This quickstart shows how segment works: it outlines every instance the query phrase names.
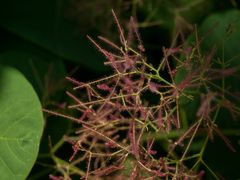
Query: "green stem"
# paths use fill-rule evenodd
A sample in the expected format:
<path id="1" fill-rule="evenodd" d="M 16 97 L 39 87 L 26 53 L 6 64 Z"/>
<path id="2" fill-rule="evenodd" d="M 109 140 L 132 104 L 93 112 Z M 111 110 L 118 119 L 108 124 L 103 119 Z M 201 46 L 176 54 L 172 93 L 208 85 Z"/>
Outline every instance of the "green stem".
<path id="1" fill-rule="evenodd" d="M 212 175 L 216 180 L 220 180 L 220 178 L 218 178 L 218 177 L 210 167 L 202 160 L 201 163 L 202 161 L 202 163 Z"/>

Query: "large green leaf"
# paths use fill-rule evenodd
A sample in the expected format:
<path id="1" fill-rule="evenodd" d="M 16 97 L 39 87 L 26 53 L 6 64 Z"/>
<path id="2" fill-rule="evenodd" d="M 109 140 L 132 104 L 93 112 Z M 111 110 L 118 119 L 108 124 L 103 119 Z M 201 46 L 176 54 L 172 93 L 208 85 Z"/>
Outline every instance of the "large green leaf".
<path id="1" fill-rule="evenodd" d="M 212 15 L 207 18 L 199 28 L 199 32 L 200 36 L 204 37 L 201 43 L 201 50 L 205 53 L 209 53 L 214 46 L 218 48 L 214 56 L 215 60 L 219 60 L 225 64 L 226 68 L 235 68 L 236 70 L 235 76 L 230 76 L 225 78 L 225 88 L 231 93 L 239 94 L 240 90 L 239 82 L 240 66 L 240 60 L 239 62 L 240 54 L 239 48 L 240 32 L 240 10 L 230 10 L 223 13 L 217 13 Z M 234 104 L 240 105 L 240 98 L 235 97 L 230 100 L 236 103 Z M 214 61 L 213 66 L 216 67 L 221 67 Z M 226 119 L 225 123 L 229 117 L 225 116 L 220 119 Z"/>
<path id="2" fill-rule="evenodd" d="M 78 27 L 72 23 L 66 18 L 67 4 L 68 1 L 64 0 L 47 0 L 35 1 L 27 0 L 23 1 L 15 0 L 10 0 L 1 2 L 0 9 L 0 26 L 9 31 L 35 44 L 48 50 L 62 58 L 76 62 L 85 66 L 93 70 L 102 71 L 104 68 L 103 63 L 103 58 L 92 46 L 85 36 L 79 33 L 80 31 Z"/>
<path id="3" fill-rule="evenodd" d="M 230 59 L 239 57 L 240 55 L 239 49 L 240 29 L 240 11 L 238 10 L 232 10 L 222 13 L 217 13 L 210 16 L 203 22 L 199 29 L 199 35 L 204 38 L 201 44 L 201 49 L 205 51 L 205 52 L 210 51 L 215 45 L 217 48 L 216 57 L 220 58 L 224 58 L 226 60 L 230 60 Z M 231 66 L 239 66 L 240 64 L 238 60 L 237 59 L 233 59 L 233 61 L 231 61 Z"/>
<path id="4" fill-rule="evenodd" d="M 240 92 L 239 80 L 240 64 L 239 58 L 240 56 L 239 46 L 240 34 L 240 11 L 236 10 L 232 10 L 213 14 L 206 18 L 200 26 L 198 30 L 199 39 L 202 39 L 200 46 L 200 50 L 203 56 L 207 56 L 212 51 L 213 47 L 218 48 L 212 59 L 212 66 L 221 70 L 221 66 L 217 62 L 219 61 L 226 62 L 227 68 L 237 68 L 236 76 L 225 77 L 225 88 L 229 93 Z M 214 137 L 214 143 L 209 143 L 204 152 L 204 156 L 205 162 L 216 174 L 220 174 L 224 179 L 238 179 L 238 173 L 239 153 L 234 153 L 228 149 L 228 148 L 221 138 L 219 138 L 217 134 Z M 186 117 L 189 122 L 193 121 L 196 117 L 196 113 L 200 105 L 200 93 L 206 93 L 199 89 L 192 93 L 189 92 L 189 88 L 184 91 L 193 96 L 195 100 L 188 100 L 182 96 L 180 99 L 180 103 L 183 114 L 186 114 Z M 221 108 L 215 122 L 221 130 L 228 129 L 234 130 L 239 128 L 240 125 L 239 121 L 232 121 L 234 120 L 227 109 Z M 233 136 L 227 136 L 234 148 L 239 152 L 239 145 L 237 141 L 239 138 L 237 133 L 232 133 Z M 225 97 L 231 100 L 232 103 L 239 107 L 239 99 L 237 96 L 233 97 L 226 93 Z M 182 69 L 177 73 L 177 80 L 178 82 L 188 75 L 187 72 Z M 212 174 L 206 171 L 205 179 L 213 179 Z M 221 78 L 220 81 L 216 80 L 212 80 L 213 83 L 221 88 Z M 209 90 L 216 91 L 216 90 L 220 91 L 222 89 L 217 89 L 209 85 Z M 188 43 L 194 43 L 194 36 L 191 36 Z M 227 164 L 231 163 L 231 168 L 226 168 L 223 164 Z"/>
<path id="5" fill-rule="evenodd" d="M 240 58 L 239 45 L 238 47 L 240 36 L 240 10 L 231 10 L 223 13 L 219 13 L 213 14 L 206 18 L 200 26 L 198 32 L 199 37 L 203 39 L 200 44 L 200 48 L 203 55 L 207 56 L 211 52 L 214 47 L 216 47 L 216 52 L 212 61 L 212 66 L 215 68 L 221 68 L 221 66 L 215 61 L 219 60 L 226 63 L 226 68 L 236 68 L 238 75 L 240 71 L 240 65 L 239 56 Z M 192 94 L 195 98 L 194 101 L 188 100 L 187 102 L 184 96 L 181 100 L 181 104 L 185 105 L 189 103 L 189 108 L 185 109 L 192 109 L 192 114 L 188 117 L 195 118 L 191 115 L 195 115 L 199 102 L 200 92 L 196 91 Z M 235 92 L 240 91 L 239 79 L 233 76 L 225 77 L 225 86 L 229 89 L 230 87 L 230 92 Z M 181 69 L 178 73 L 176 77 L 177 82 L 180 82 L 187 75 L 185 70 Z M 194 37 L 193 35 L 189 37 L 189 43 L 195 43 Z M 217 84 L 217 81 L 212 82 Z"/>
<path id="6" fill-rule="evenodd" d="M 0 67 L 0 171 L 1 177 L 0 179 L 5 180 L 15 179 L 18 180 L 25 179 L 30 171 L 37 157 L 41 135 L 43 130 L 43 117 L 40 103 L 38 98 L 35 92 L 30 84 L 21 73 L 14 69 L 9 67 Z"/>

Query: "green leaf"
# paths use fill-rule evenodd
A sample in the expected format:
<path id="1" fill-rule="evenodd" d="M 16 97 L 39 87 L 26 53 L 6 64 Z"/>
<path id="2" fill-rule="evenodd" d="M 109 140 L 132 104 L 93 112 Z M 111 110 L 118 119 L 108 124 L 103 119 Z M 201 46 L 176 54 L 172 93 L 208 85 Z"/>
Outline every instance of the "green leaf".
<path id="1" fill-rule="evenodd" d="M 201 46 L 202 51 L 205 53 L 209 52 L 214 46 L 218 48 L 215 55 L 215 59 L 219 60 L 225 64 L 226 68 L 236 68 L 238 76 L 240 72 L 240 63 L 239 59 L 240 55 L 239 47 L 240 33 L 240 10 L 231 10 L 223 13 L 217 13 L 210 16 L 205 20 L 199 29 L 200 36 L 205 36 L 205 39 L 202 41 Z M 239 78 L 230 76 L 225 79 L 227 88 L 231 88 L 230 92 L 235 92 L 240 91 Z M 213 66 L 218 67 L 217 63 L 214 63 Z"/>
<path id="2" fill-rule="evenodd" d="M 237 70 L 236 75 L 222 78 L 221 77 L 217 80 L 210 81 L 221 88 L 217 89 L 210 85 L 208 85 L 209 90 L 221 92 L 224 83 L 224 90 L 230 93 L 225 93 L 225 97 L 238 108 L 240 104 L 239 98 L 237 94 L 233 97 L 228 94 L 238 92 L 240 91 L 239 81 L 240 63 L 239 59 L 240 53 L 239 49 L 240 29 L 240 11 L 236 10 L 232 10 L 222 13 L 217 13 L 210 16 L 203 21 L 198 30 L 199 39 L 203 39 L 200 43 L 200 51 L 205 58 L 212 50 L 215 46 L 217 49 L 211 62 L 213 67 L 220 70 L 223 68 L 219 63 L 220 62 L 226 66 L 225 68 L 236 68 Z M 239 159 L 239 153 L 234 153 L 227 147 L 222 138 L 219 138 L 218 134 L 214 132 L 214 141 L 208 144 L 204 151 L 204 155 L 205 163 L 217 174 L 227 179 L 238 179 L 237 175 Z M 217 124 L 217 127 L 221 129 L 223 133 L 237 151 L 239 152 L 239 146 L 237 133 L 233 132 L 232 136 L 227 136 L 227 129 L 234 131 L 238 129 L 240 125 L 238 118 L 235 122 L 231 113 L 223 107 L 218 113 L 215 112 L 210 114 L 213 116 L 217 115 L 216 120 L 212 121 Z M 201 92 L 205 93 L 202 89 L 192 94 L 195 100 L 186 102 L 184 98 L 180 98 L 180 103 L 181 109 L 186 116 L 189 122 L 195 119 L 197 110 L 200 106 L 200 96 Z M 181 70 L 177 75 L 178 82 L 187 76 L 187 71 Z M 213 179 L 212 174 L 206 169 L 205 179 Z M 197 146 L 203 144 L 196 141 L 197 143 L 192 145 L 190 149 L 200 148 Z M 189 38 L 188 44 L 193 43 L 194 45 L 194 35 Z M 231 163 L 231 168 L 227 168 L 222 164 L 228 164 Z M 187 88 L 184 92 L 188 92 Z M 220 101 L 218 105 L 222 105 Z M 229 109 L 233 109 L 231 105 Z"/>
<path id="3" fill-rule="evenodd" d="M 47 50 L 62 58 L 81 64 L 90 69 L 98 71 L 103 71 L 106 69 L 103 65 L 103 57 L 96 50 L 93 46 L 87 39 L 85 36 L 79 33 L 80 32 L 79 27 L 69 21 L 66 17 L 66 13 L 68 5 L 66 0 L 47 0 L 35 1 L 27 0 L 23 1 L 15 0 L 9 0 L 1 3 L 0 10 L 0 26 L 1 26 L 8 31 Z"/>
<path id="4" fill-rule="evenodd" d="M 220 13 L 214 14 L 208 17 L 199 28 L 199 33 L 200 37 L 206 36 L 205 37 L 201 44 L 201 49 L 206 52 L 209 52 L 215 45 L 217 48 L 216 57 L 227 60 L 233 59 L 233 61 L 231 61 L 231 66 L 236 66 L 236 64 L 239 68 L 240 62 L 239 64 L 240 61 L 236 58 L 240 56 L 239 48 L 240 30 L 240 11 L 238 10 L 231 10 L 223 13 Z"/>
<path id="5" fill-rule="evenodd" d="M 231 10 L 223 13 L 219 13 L 213 14 L 206 18 L 200 26 L 198 32 L 198 36 L 203 39 L 200 44 L 200 49 L 202 54 L 206 56 L 212 51 L 213 47 L 217 48 L 216 52 L 212 61 L 212 66 L 221 70 L 222 66 L 218 63 L 220 62 L 226 65 L 224 68 L 236 68 L 237 72 L 236 74 L 239 75 L 240 69 L 240 65 L 239 56 L 240 58 L 239 45 L 238 47 L 240 36 L 240 11 L 236 10 Z M 194 119 L 197 110 L 199 106 L 200 100 L 200 95 L 201 91 L 196 91 L 190 94 L 186 88 L 185 92 L 192 95 L 194 98 L 194 100 L 188 100 L 182 96 L 180 99 L 180 103 L 183 109 L 185 109 L 189 112 L 188 115 L 188 119 Z M 229 92 L 234 93 L 240 91 L 239 81 L 238 77 L 234 76 L 225 77 L 225 87 Z M 187 74 L 185 70 L 182 69 L 177 73 L 176 80 L 178 83 L 182 81 Z M 195 44 L 193 35 L 188 38 L 189 44 Z M 221 87 L 221 79 L 219 80 L 214 80 L 213 83 Z M 240 104 L 239 99 L 235 98 L 234 100 L 236 104 Z M 229 119 L 228 115 L 220 118 L 223 119 Z"/>
<path id="6" fill-rule="evenodd" d="M 240 55 L 239 47 L 240 31 L 240 10 L 230 10 L 223 13 L 217 13 L 210 16 L 203 22 L 199 29 L 199 36 L 204 38 L 202 42 L 201 41 L 200 47 L 203 53 L 207 54 L 211 51 L 213 47 L 217 48 L 216 52 L 214 56 L 215 60 L 212 67 L 221 69 L 220 61 L 223 65 L 224 63 L 225 68 L 235 68 L 237 72 L 235 74 L 238 76 L 240 72 L 240 63 L 239 59 Z M 239 78 L 235 76 L 230 76 L 225 78 L 225 88 L 230 89 L 228 91 L 232 93 L 240 91 Z"/>
<path id="7" fill-rule="evenodd" d="M 0 138 L 0 169 L 1 179 L 4 180 L 14 179 L 18 180 L 25 179 L 29 173 L 37 157 L 41 135 L 42 135 L 44 122 L 40 103 L 38 98 L 35 92 L 30 84 L 21 73 L 14 69 L 9 67 L 0 67 Z"/>

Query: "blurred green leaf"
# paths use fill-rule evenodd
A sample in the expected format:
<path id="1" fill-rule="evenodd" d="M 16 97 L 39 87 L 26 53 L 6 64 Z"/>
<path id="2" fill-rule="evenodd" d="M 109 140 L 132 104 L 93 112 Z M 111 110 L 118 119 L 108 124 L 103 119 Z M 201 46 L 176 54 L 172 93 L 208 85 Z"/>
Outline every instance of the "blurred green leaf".
<path id="1" fill-rule="evenodd" d="M 219 68 L 220 71 L 223 68 L 237 68 L 238 74 L 240 69 L 240 62 L 238 59 L 240 55 L 238 46 L 240 37 L 240 11 L 236 10 L 231 10 L 223 13 L 219 13 L 211 15 L 204 20 L 198 31 L 198 36 L 203 39 L 200 44 L 200 48 L 202 52 L 205 56 L 211 52 L 214 47 L 218 48 L 214 56 L 214 60 L 212 60 L 214 68 Z M 190 113 L 188 117 L 194 118 L 197 108 L 199 104 L 200 95 L 200 91 L 196 91 L 190 94 L 194 96 L 194 100 L 192 101 L 185 98 L 181 98 L 181 104 L 187 109 L 191 109 Z M 225 77 L 225 88 L 231 88 L 231 93 L 234 92 L 240 91 L 240 86 L 238 85 L 239 79 L 233 76 Z M 176 77 L 176 82 L 181 82 L 187 74 L 185 70 L 181 69 L 178 73 Z M 193 35 L 189 37 L 189 44 L 195 44 Z M 225 67 L 222 67 L 217 61 L 223 63 Z M 218 81 L 213 82 L 220 85 Z M 188 92 L 188 90 L 185 91 Z"/>
<path id="2" fill-rule="evenodd" d="M 21 73 L 14 69 L 9 67 L 0 67 L 0 110 L 1 108 L 0 117 L 0 172 L 2 180 L 17 179 L 21 180 L 26 178 L 32 167 L 37 157 L 41 135 L 42 135 L 44 122 L 41 107 L 41 105 L 37 96 L 31 85 L 29 83 Z"/>
<path id="3" fill-rule="evenodd" d="M 223 68 L 235 68 L 237 72 L 236 73 L 237 76 L 230 76 L 225 78 L 225 88 L 230 89 L 231 94 L 240 91 L 239 81 L 240 65 L 239 57 L 240 57 L 239 45 L 240 33 L 240 10 L 230 10 L 222 13 L 217 13 L 210 16 L 203 22 L 199 29 L 199 37 L 202 37 L 203 39 L 201 42 L 200 47 L 203 53 L 209 54 L 212 49 L 216 46 L 216 52 L 214 56 L 213 66 L 220 69 Z"/>
<path id="4" fill-rule="evenodd" d="M 201 37 L 205 37 L 201 43 L 201 49 L 206 52 L 210 51 L 214 46 L 218 46 L 217 47 L 216 57 L 227 60 L 231 60 L 232 58 L 236 58 L 240 56 L 239 48 L 240 30 L 240 11 L 238 10 L 231 10 L 223 13 L 220 13 L 214 14 L 208 17 L 199 28 L 199 36 Z M 232 61 L 231 62 L 231 66 L 239 66 L 240 64 L 238 60 L 237 59 Z"/>
<path id="5" fill-rule="evenodd" d="M 48 0 L 34 1 L 26 0 L 24 1 L 12 0 L 1 2 L 0 11 L 0 26 L 18 36 L 22 37 L 22 38 L 48 50 L 62 58 L 72 61 L 76 62 L 90 69 L 98 71 L 104 71 L 104 67 L 102 63 L 103 59 L 88 40 L 85 37 L 85 35 L 80 35 L 79 31 L 76 26 L 69 21 L 65 18 L 66 8 L 68 4 L 66 0 Z"/>
<path id="6" fill-rule="evenodd" d="M 240 92 L 239 80 L 240 64 L 239 58 L 240 54 L 239 50 L 240 28 L 240 10 L 231 10 L 225 12 L 213 14 L 206 18 L 200 26 L 198 32 L 199 39 L 202 39 L 200 46 L 200 50 L 205 57 L 211 52 L 214 47 L 218 48 L 212 59 L 212 64 L 214 68 L 219 68 L 220 71 L 224 63 L 225 68 L 237 68 L 236 76 L 230 76 L 225 78 L 225 89 L 230 93 Z M 205 160 L 210 167 L 213 167 L 213 171 L 221 175 L 227 179 L 235 179 L 238 177 L 237 170 L 238 158 L 239 154 L 234 153 L 229 149 L 227 147 L 223 140 L 216 135 L 214 139 L 214 143 L 209 143 L 205 151 Z M 185 112 L 187 112 L 187 117 L 190 122 L 195 118 L 200 102 L 200 96 L 201 90 L 191 94 L 195 97 L 193 101 L 186 101 L 186 98 L 180 98 L 181 109 Z M 234 130 L 240 126 L 239 121 L 233 121 L 233 118 L 228 110 L 221 108 L 217 117 L 216 124 L 222 129 L 230 129 Z M 236 139 L 239 139 L 233 135 L 234 136 L 228 137 L 235 149 L 239 150 L 239 145 Z M 187 74 L 182 68 L 177 75 L 177 81 L 180 82 Z M 226 94 L 226 98 L 230 99 L 231 102 L 239 106 L 239 98 L 234 98 L 228 94 Z M 230 168 L 227 168 L 221 164 L 228 161 L 234 165 Z M 222 84 L 222 77 L 219 82 L 215 80 L 212 82 L 221 88 Z M 194 36 L 190 36 L 188 44 L 195 44 Z M 212 176 L 207 170 L 206 174 L 206 178 L 211 180 Z M 185 90 L 188 94 L 188 89 Z M 218 151 L 215 149 L 221 149 Z"/>

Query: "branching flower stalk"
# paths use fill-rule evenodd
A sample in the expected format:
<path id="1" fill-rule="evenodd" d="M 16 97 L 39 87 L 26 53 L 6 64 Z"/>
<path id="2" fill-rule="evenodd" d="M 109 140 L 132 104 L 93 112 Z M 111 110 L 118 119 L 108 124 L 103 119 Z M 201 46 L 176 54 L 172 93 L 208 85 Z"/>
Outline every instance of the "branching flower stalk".
<path id="1" fill-rule="evenodd" d="M 113 177 L 120 179 L 201 179 L 204 175 L 204 171 L 199 171 L 197 167 L 201 164 L 206 165 L 202 158 L 204 148 L 200 153 L 194 154 L 189 153 L 191 146 L 196 137 L 206 135 L 205 148 L 209 138 L 213 139 L 214 133 L 219 134 L 233 151 L 234 149 L 216 125 L 217 112 L 228 102 L 223 94 L 228 90 L 216 84 L 216 88 L 209 89 L 213 79 L 221 79 L 234 73 L 234 69 L 226 69 L 219 71 L 212 67 L 213 53 L 205 57 L 199 51 L 199 41 L 195 47 L 187 48 L 180 46 L 176 48 L 164 49 L 164 56 L 157 68 L 148 63 L 144 54 L 145 49 L 136 27 L 136 22 L 131 17 L 127 35 L 121 26 L 115 13 L 112 12 L 119 32 L 120 46 L 103 37 L 98 37 L 99 41 L 110 46 L 111 51 L 102 48 L 99 43 L 90 37 L 87 37 L 106 58 L 105 65 L 110 66 L 113 71 L 112 75 L 90 82 L 81 82 L 71 77 L 66 78 L 75 85 L 72 91 L 66 94 L 75 102 L 67 107 L 76 112 L 80 116 L 74 117 L 46 110 L 49 113 L 67 118 L 77 123 L 76 133 L 66 136 L 65 140 L 72 144 L 74 154 L 69 158 L 70 166 L 80 170 L 81 174 L 76 174 L 73 168 L 58 171 L 68 180 L 73 175 L 77 175 L 84 179 L 106 179 Z M 202 89 L 202 98 L 195 118 L 190 121 L 192 125 L 186 129 L 181 123 L 187 120 L 181 115 L 182 99 L 190 100 L 195 98 L 192 91 Z M 184 76 L 178 83 L 175 79 L 179 71 L 186 71 Z M 196 158 L 196 163 L 191 167 L 185 165 L 185 161 Z M 234 104 L 228 105 L 234 114 L 239 113 Z M 176 61 L 177 66 L 173 68 L 170 64 L 170 60 Z M 177 137 L 169 138 L 172 132 L 177 132 Z M 51 179 L 61 179 L 61 177 L 51 175 Z M 164 78 L 162 74 L 167 71 L 168 78 Z M 183 56 L 184 60 L 179 59 Z"/>

